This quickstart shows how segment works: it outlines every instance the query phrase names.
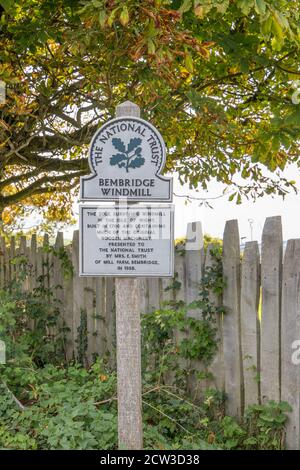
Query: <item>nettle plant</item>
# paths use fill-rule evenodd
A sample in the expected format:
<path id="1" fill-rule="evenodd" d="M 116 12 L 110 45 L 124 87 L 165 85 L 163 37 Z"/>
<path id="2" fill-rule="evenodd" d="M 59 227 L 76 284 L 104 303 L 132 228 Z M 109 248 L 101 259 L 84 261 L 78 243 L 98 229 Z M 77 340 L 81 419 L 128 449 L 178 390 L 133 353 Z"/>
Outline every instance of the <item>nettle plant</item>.
<path id="1" fill-rule="evenodd" d="M 127 146 L 124 143 L 121 138 L 113 138 L 112 142 L 115 148 L 119 153 L 114 154 L 110 159 L 110 163 L 112 166 L 116 165 L 120 168 L 125 168 L 126 172 L 129 172 L 129 169 L 133 169 L 141 167 L 145 163 L 145 159 L 142 156 L 142 151 L 141 144 L 142 140 L 139 138 L 132 138 L 129 142 Z"/>

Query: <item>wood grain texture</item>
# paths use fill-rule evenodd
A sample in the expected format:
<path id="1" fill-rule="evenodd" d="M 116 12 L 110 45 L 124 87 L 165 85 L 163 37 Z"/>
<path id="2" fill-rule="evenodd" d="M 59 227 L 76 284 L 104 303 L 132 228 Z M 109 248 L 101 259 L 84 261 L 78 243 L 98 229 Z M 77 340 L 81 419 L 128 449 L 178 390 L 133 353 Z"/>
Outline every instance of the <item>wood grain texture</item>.
<path id="1" fill-rule="evenodd" d="M 140 289 L 139 280 L 131 278 L 117 278 L 115 282 L 116 302 L 116 325 L 117 347 L 118 415 L 118 431 L 119 449 L 139 450 L 143 448 L 142 414 L 141 381 L 141 341 L 140 318 Z M 133 103 L 127 101 L 117 106 L 116 116 L 131 116 L 140 117 L 140 108 Z"/>
<path id="2" fill-rule="evenodd" d="M 281 399 L 288 402 L 291 406 L 292 410 L 288 415 L 288 419 L 286 431 L 286 443 L 288 449 L 300 449 L 300 349 L 300 239 L 288 241 L 285 254 L 283 267 L 282 314 L 282 331 L 281 338 L 282 342 L 281 349 L 281 369 L 282 373 L 281 382 Z"/>
<path id="3" fill-rule="evenodd" d="M 226 221 L 223 240 L 223 272 L 226 285 L 223 294 L 223 304 L 226 311 L 223 320 L 223 344 L 225 383 L 225 390 L 228 396 L 227 405 L 227 412 L 232 416 L 240 417 L 243 412 L 243 383 L 241 353 L 240 318 L 240 242 L 238 224 L 236 220 Z"/>
<path id="4" fill-rule="evenodd" d="M 160 304 L 160 294 L 161 292 L 159 280 L 158 278 L 149 278 L 147 282 L 148 284 L 148 311 L 156 310 L 159 308 Z"/>
<path id="5" fill-rule="evenodd" d="M 259 332 L 258 310 L 260 294 L 260 256 L 257 242 L 247 242 L 243 253 L 241 283 L 241 329 L 242 351 L 243 370 L 245 397 L 245 408 L 249 405 L 259 403 L 260 399 L 259 394 L 259 383 L 258 378 L 260 373 L 259 346 L 260 339 Z"/>
<path id="6" fill-rule="evenodd" d="M 281 316 L 281 288 L 283 239 L 282 234 L 281 217 L 271 217 L 266 219 L 263 231 L 262 240 L 261 269 L 262 303 L 261 334 L 261 396 L 262 402 L 266 402 L 270 400 L 280 401 L 280 338 Z"/>
<path id="7" fill-rule="evenodd" d="M 96 302 L 95 281 L 95 277 L 86 277 L 84 280 L 84 309 L 86 313 L 87 317 L 87 358 L 88 364 L 92 364 L 95 352 L 95 337 L 94 335 L 96 330 L 95 319 L 95 306 Z"/>
<path id="8" fill-rule="evenodd" d="M 108 356 L 105 323 L 105 278 L 101 277 L 96 277 L 96 284 L 95 288 L 96 292 L 96 325 L 95 348 L 97 353 L 100 357 L 104 358 Z"/>
<path id="9" fill-rule="evenodd" d="M 216 332 L 217 350 L 215 355 L 211 363 L 208 368 L 209 377 L 206 382 L 206 388 L 216 388 L 222 391 L 225 389 L 224 364 L 223 349 L 223 318 L 221 314 L 217 313 L 216 316 Z M 212 255 L 212 251 L 215 247 L 214 243 L 210 243 L 207 247 L 206 252 L 204 269 L 212 269 L 215 265 L 214 259 Z M 214 292 L 210 291 L 209 295 L 209 299 L 210 303 L 216 307 L 220 307 L 222 304 L 222 296 Z"/>
<path id="10" fill-rule="evenodd" d="M 10 281 L 12 281 L 16 279 L 16 273 L 17 273 L 15 261 L 16 251 L 16 247 L 15 238 L 13 235 L 10 239 L 9 255 L 10 261 L 9 267 L 10 273 Z"/>
<path id="11" fill-rule="evenodd" d="M 81 317 L 84 310 L 84 303 L 83 305 L 84 297 L 84 279 L 79 276 L 79 231 L 77 230 L 73 232 L 72 249 L 72 260 L 74 273 L 73 276 L 73 326 L 75 357 L 78 358 L 78 342 L 75 340 L 78 340 L 78 333 L 81 322 Z"/>
<path id="12" fill-rule="evenodd" d="M 137 280 L 130 278 L 123 278 L 116 281 L 116 321 L 117 343 L 118 401 L 118 419 L 119 441 L 119 449 L 138 450 L 143 448 L 142 421 L 141 375 L 141 345 L 140 314 L 139 307 L 140 303 L 139 294 L 139 286 Z"/>
<path id="13" fill-rule="evenodd" d="M 4 237 L 0 237 L 0 287 L 3 288 L 4 288 L 5 284 L 5 271 L 6 267 L 5 258 L 5 252 L 6 248 L 5 241 Z"/>
<path id="14" fill-rule="evenodd" d="M 73 294 L 74 296 L 73 287 L 73 281 L 74 271 L 65 276 L 63 281 L 64 303 L 64 320 L 65 326 L 67 330 L 66 335 L 66 339 L 65 352 L 67 361 L 71 361 L 74 357 L 74 334 L 73 327 L 74 329 L 73 318 Z M 65 248 L 68 258 L 71 262 L 72 258 L 72 247 L 69 243 Z"/>
<path id="15" fill-rule="evenodd" d="M 185 301 L 187 305 L 190 304 L 199 298 L 199 293 L 202 276 L 202 270 L 204 253 L 203 244 L 203 236 L 202 225 L 200 221 L 187 224 L 185 251 Z M 199 380 L 197 376 L 200 372 L 204 372 L 205 368 L 201 361 L 196 359 L 189 361 L 189 366 L 190 372 L 187 381 L 187 387 L 189 392 L 195 399 L 199 398 L 205 386 L 205 382 Z M 187 316 L 197 319 L 201 319 L 202 315 L 201 309 L 192 308 L 187 311 Z"/>

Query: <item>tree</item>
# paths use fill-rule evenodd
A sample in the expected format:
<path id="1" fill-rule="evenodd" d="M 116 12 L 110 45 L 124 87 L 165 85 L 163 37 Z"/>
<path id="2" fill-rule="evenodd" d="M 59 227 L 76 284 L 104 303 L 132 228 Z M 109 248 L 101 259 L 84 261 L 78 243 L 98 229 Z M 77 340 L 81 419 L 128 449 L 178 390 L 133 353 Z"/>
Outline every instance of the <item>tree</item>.
<path id="1" fill-rule="evenodd" d="M 138 103 L 146 118 L 160 129 L 168 149 L 167 171 L 178 171 L 182 181 L 188 181 L 191 187 L 206 187 L 212 177 L 234 189 L 230 197 L 239 203 L 242 196 L 253 197 L 276 193 L 283 195 L 294 186 L 294 182 L 286 180 L 282 173 L 286 165 L 299 161 L 300 105 L 292 102 L 293 80 L 299 79 L 300 9 L 298 0 L 121 0 L 0 0 L 3 8 L 0 25 L 0 78 L 7 83 L 7 101 L 0 106 L 0 210 L 6 224 L 36 207 L 52 220 L 65 220 L 69 217 L 72 201 L 78 190 L 79 176 L 89 172 L 87 161 L 88 144 L 97 128 L 108 119 L 114 116 L 115 106 L 127 98 Z M 242 173 L 243 184 L 237 183 L 236 175 Z M 267 177 L 263 170 L 265 166 L 270 172 Z"/>

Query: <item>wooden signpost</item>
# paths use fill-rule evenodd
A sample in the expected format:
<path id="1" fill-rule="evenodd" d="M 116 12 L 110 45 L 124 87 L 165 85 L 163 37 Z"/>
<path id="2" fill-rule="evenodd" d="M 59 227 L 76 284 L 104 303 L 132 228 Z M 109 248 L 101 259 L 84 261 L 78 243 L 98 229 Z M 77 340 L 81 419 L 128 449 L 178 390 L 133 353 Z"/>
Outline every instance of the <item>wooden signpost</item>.
<path id="1" fill-rule="evenodd" d="M 164 205 L 150 204 L 154 202 L 172 202 L 172 180 L 161 175 L 166 159 L 164 142 L 158 131 L 148 122 L 140 118 L 139 106 L 127 101 L 116 108 L 116 118 L 109 121 L 97 131 L 91 142 L 89 158 L 91 174 L 81 178 L 81 188 L 80 193 L 83 203 L 80 207 L 80 276 L 116 276 L 117 385 L 118 389 L 118 427 L 119 449 L 138 450 L 143 448 L 142 415 L 141 358 L 140 305 L 141 285 L 139 277 L 174 277 L 173 222 L 173 206 L 169 204 Z M 95 204 L 95 201 L 113 201 L 118 203 L 114 206 Z M 146 205 L 132 204 L 147 201 Z"/>

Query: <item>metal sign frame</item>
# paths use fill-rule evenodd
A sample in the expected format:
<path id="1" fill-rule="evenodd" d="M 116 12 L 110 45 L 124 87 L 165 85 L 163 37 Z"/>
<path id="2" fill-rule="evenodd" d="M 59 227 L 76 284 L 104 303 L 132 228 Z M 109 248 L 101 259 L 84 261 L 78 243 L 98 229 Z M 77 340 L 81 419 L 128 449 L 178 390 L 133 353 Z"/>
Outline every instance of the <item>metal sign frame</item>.
<path id="1" fill-rule="evenodd" d="M 80 226 L 79 235 L 79 277 L 109 277 L 122 278 L 126 277 L 135 278 L 170 278 L 174 277 L 174 252 L 175 248 L 174 243 L 174 204 L 130 204 L 115 206 L 117 205 L 92 204 L 94 205 L 92 205 L 85 203 L 79 205 L 79 222 Z M 83 261 L 84 252 L 83 248 L 84 238 L 83 215 L 83 210 L 95 210 L 100 209 L 117 210 L 121 208 L 145 208 L 143 209 L 150 208 L 156 210 L 162 209 L 170 211 L 170 225 L 169 229 L 170 231 L 169 240 L 170 260 L 168 273 L 160 274 L 162 273 L 150 273 L 146 271 L 142 273 L 135 273 L 128 271 L 121 273 L 111 273 L 105 274 L 87 273 L 83 271 L 84 262 Z"/>

